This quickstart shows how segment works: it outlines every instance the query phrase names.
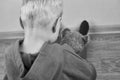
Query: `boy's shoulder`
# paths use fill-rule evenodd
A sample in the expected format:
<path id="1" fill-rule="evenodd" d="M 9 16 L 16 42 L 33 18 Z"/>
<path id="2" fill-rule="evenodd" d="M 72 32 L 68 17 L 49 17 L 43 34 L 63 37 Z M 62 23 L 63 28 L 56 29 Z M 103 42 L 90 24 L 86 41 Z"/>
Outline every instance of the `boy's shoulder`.
<path id="1" fill-rule="evenodd" d="M 13 55 L 13 52 L 15 47 L 15 43 L 14 43 L 10 45 L 5 49 L 5 57 L 11 57 L 12 59 Z"/>
<path id="2" fill-rule="evenodd" d="M 20 61 L 19 58 L 20 60 L 20 56 L 19 52 L 20 54 L 20 49 L 18 48 L 20 48 L 19 44 L 21 41 L 22 40 L 17 40 L 17 41 L 13 43 L 9 46 L 7 48 L 5 51 L 5 59 L 11 60 L 14 61 Z"/>

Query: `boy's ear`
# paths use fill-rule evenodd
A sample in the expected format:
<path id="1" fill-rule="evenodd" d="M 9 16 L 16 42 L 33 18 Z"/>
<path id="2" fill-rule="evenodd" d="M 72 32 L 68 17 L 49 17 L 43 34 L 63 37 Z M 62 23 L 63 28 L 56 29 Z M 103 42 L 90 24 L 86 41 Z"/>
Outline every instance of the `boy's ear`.
<path id="1" fill-rule="evenodd" d="M 58 18 L 55 22 L 52 28 L 53 35 L 51 37 L 51 42 L 52 42 L 56 41 L 59 35 L 59 32 L 61 27 L 60 26 L 61 22 L 61 18 Z"/>
<path id="2" fill-rule="evenodd" d="M 24 30 L 24 27 L 20 16 L 19 21 L 20 21 L 20 25 Z"/>
<path id="3" fill-rule="evenodd" d="M 79 33 L 85 36 L 86 35 L 88 34 L 89 28 L 89 24 L 85 19 L 81 24 L 79 28 Z"/>

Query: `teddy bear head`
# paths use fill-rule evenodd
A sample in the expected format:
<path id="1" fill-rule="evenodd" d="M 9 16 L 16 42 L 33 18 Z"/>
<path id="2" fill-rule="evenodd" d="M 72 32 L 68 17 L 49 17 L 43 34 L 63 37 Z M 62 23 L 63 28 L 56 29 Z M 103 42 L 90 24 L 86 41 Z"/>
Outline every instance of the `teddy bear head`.
<path id="1" fill-rule="evenodd" d="M 59 35 L 57 42 L 62 45 L 65 44 L 66 44 L 73 48 L 73 49 L 76 53 L 82 57 L 84 54 L 87 54 L 83 52 L 84 49 L 88 41 L 88 38 L 89 26 L 88 22 L 85 20 L 84 20 L 79 27 L 79 28 L 74 29 L 64 28 L 62 29 Z"/>

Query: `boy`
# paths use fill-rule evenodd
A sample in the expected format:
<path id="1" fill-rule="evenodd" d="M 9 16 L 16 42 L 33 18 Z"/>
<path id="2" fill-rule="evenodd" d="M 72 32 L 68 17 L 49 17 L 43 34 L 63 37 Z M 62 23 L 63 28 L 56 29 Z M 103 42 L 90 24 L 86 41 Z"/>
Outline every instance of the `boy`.
<path id="1" fill-rule="evenodd" d="M 62 46 L 56 43 L 52 43 L 57 39 L 59 33 L 61 21 L 61 19 L 63 4 L 61 0 L 24 0 L 23 3 L 21 10 L 21 22 L 24 28 L 24 38 L 23 40 L 19 40 L 9 48 L 6 52 L 5 58 L 6 70 L 6 74 L 4 78 L 4 80 L 95 80 L 94 73 L 92 73 L 92 67 L 88 62 L 77 55 L 76 55 L 74 51 L 71 47 L 66 44 L 62 45 Z"/>

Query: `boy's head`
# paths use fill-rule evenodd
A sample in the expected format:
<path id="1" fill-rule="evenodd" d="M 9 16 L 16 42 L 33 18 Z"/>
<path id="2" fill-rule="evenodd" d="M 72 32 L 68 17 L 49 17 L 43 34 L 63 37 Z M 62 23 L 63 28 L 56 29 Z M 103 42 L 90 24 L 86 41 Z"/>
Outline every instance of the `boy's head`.
<path id="1" fill-rule="evenodd" d="M 57 30 L 59 31 L 58 27 L 61 20 L 62 15 L 63 11 L 63 4 L 62 0 L 23 0 L 23 3 L 21 8 L 20 23 L 23 28 L 28 30 L 28 28 L 33 29 L 41 33 L 38 35 L 41 35 L 43 38 L 43 36 L 45 37 L 53 35 L 54 32 L 54 37 L 57 37 L 58 34 L 56 33 L 58 33 Z"/>
<path id="2" fill-rule="evenodd" d="M 76 53 L 82 57 L 83 57 L 85 53 L 81 53 L 85 47 L 85 46 L 88 41 L 88 34 L 87 36 L 89 29 L 89 25 L 86 26 L 86 24 L 84 27 L 83 22 L 85 21 L 83 21 L 80 26 L 79 29 L 75 30 L 77 29 L 71 30 L 68 28 L 63 29 L 59 35 L 58 40 L 56 42 L 62 45 L 65 44 L 67 44 L 73 48 Z M 88 24 L 87 20 L 86 23 Z M 81 31 L 82 28 L 83 31 Z"/>
<path id="3" fill-rule="evenodd" d="M 61 17 L 63 10 L 63 4 L 62 0 L 23 0 L 23 3 L 21 9 L 21 15 L 20 17 L 24 28 L 26 26 L 32 27 L 35 26 L 47 26 L 51 24 L 49 23 L 55 22 L 56 19 L 57 21 L 57 18 Z"/>

